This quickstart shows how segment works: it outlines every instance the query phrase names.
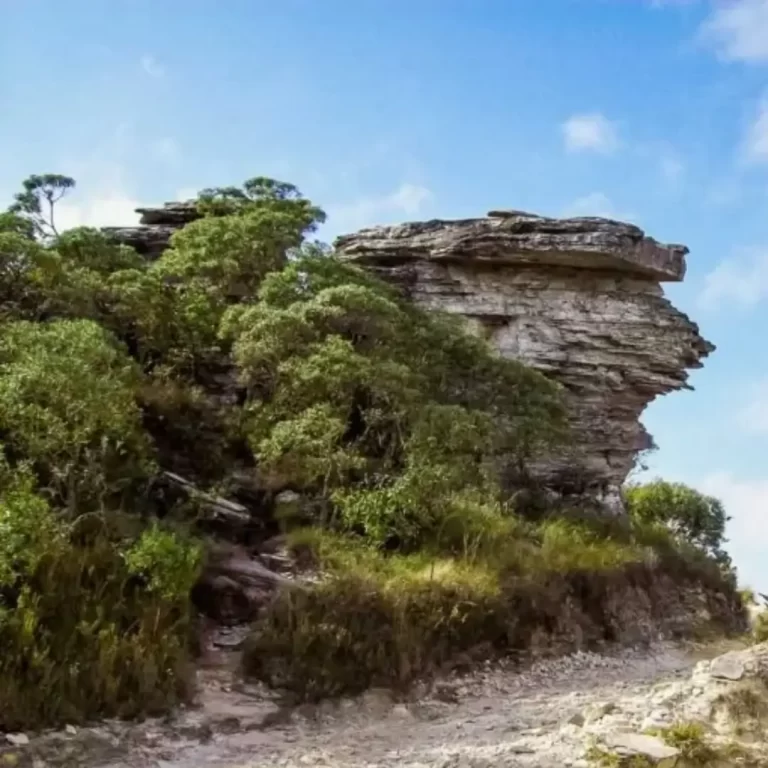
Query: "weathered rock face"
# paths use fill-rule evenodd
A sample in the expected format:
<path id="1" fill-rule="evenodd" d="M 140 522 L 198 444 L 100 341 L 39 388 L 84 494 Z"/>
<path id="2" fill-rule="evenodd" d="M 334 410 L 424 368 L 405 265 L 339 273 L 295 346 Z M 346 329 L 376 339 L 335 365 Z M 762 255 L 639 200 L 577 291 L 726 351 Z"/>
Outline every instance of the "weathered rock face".
<path id="1" fill-rule="evenodd" d="M 139 208 L 136 212 L 140 214 L 140 225 L 132 227 L 109 227 L 103 228 L 103 232 L 118 242 L 131 246 L 139 253 L 151 260 L 158 258 L 167 247 L 172 234 L 186 224 L 199 218 L 194 201 L 167 203 L 159 208 Z"/>
<path id="2" fill-rule="evenodd" d="M 370 269 L 401 288 L 412 300 L 424 307 L 463 315 L 506 356 L 522 360 L 558 380 L 564 387 L 572 422 L 573 444 L 531 468 L 536 478 L 562 493 L 587 494 L 600 499 L 610 509 L 621 511 L 619 488 L 632 468 L 638 453 L 652 446 L 652 440 L 639 421 L 642 411 L 656 396 L 687 387 L 687 369 L 697 368 L 714 347 L 700 336 L 697 326 L 665 299 L 659 282 L 683 280 L 687 247 L 659 244 L 634 226 L 599 218 L 550 219 L 519 212 L 491 212 L 487 218 L 452 221 L 433 221 L 367 229 L 338 239 L 334 245 L 344 258 Z"/>
<path id="3" fill-rule="evenodd" d="M 621 512 L 620 489 L 639 453 L 653 445 L 639 418 L 654 397 L 687 387 L 688 369 L 697 368 L 714 347 L 700 336 L 697 326 L 665 300 L 660 282 L 683 280 L 687 247 L 659 244 L 634 226 L 600 218 L 551 219 L 516 211 L 493 211 L 486 218 L 451 221 L 433 221 L 372 228 L 339 238 L 335 244 L 342 257 L 374 271 L 401 288 L 413 301 L 425 307 L 462 315 L 506 356 L 522 360 L 558 380 L 564 387 L 572 424 L 572 445 L 530 467 L 535 478 L 557 492 L 598 498 L 608 509 Z M 104 229 L 114 240 L 130 245 L 151 260 L 160 256 L 174 231 L 199 217 L 193 200 L 140 209 L 140 226 Z"/>

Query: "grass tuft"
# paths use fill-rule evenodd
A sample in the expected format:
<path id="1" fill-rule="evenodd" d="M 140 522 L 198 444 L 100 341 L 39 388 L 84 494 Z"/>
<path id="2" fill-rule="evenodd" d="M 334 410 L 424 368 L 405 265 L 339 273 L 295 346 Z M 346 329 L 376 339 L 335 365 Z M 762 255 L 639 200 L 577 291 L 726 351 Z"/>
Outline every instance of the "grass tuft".
<path id="1" fill-rule="evenodd" d="M 470 554 L 454 555 L 425 550 L 409 554 L 385 552 L 368 544 L 362 538 L 309 527 L 289 534 L 289 545 L 298 561 L 313 565 L 322 575 L 321 584 L 280 594 L 255 625 L 243 654 L 245 673 L 309 700 L 361 691 L 373 685 L 406 686 L 415 679 L 455 665 L 463 666 L 475 659 L 536 651 L 567 650 L 613 641 L 626 627 L 621 625 L 636 618 L 626 598 L 646 595 L 635 610 L 664 615 L 666 595 L 653 592 L 672 555 L 650 560 L 645 543 L 626 533 L 608 537 L 584 524 L 553 520 L 535 526 L 510 519 L 507 536 L 472 548 Z M 697 581 L 696 563 L 675 563 L 677 579 Z"/>

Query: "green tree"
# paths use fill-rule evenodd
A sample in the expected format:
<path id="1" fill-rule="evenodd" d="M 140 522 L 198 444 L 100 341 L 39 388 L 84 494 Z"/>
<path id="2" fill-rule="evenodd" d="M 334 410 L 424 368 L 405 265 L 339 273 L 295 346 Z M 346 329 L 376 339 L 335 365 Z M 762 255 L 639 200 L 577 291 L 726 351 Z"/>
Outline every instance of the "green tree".
<path id="1" fill-rule="evenodd" d="M 124 245 L 115 243 L 99 230 L 91 227 L 79 227 L 68 230 L 57 237 L 53 245 L 66 267 L 73 269 L 87 270 L 101 277 L 107 276 L 119 270 L 134 269 L 143 269 L 145 262 L 134 249 Z"/>
<path id="2" fill-rule="evenodd" d="M 729 519 L 721 502 L 716 498 L 703 494 L 685 484 L 656 480 L 650 483 L 630 485 L 623 492 L 630 517 L 645 523 L 657 523 L 665 526 L 682 539 L 721 561 L 729 561 L 724 549 L 726 524 Z"/>
<path id="3" fill-rule="evenodd" d="M 139 371 L 109 333 L 91 320 L 61 320 L 43 324 L 24 321 L 5 323 L 0 334 L 0 429 L 8 455 L 14 462 L 29 461 L 38 473 L 42 484 L 73 513 L 87 510 L 129 488 L 151 470 L 150 446 L 141 426 L 141 415 L 135 399 Z"/>
<path id="4" fill-rule="evenodd" d="M 36 234 L 44 238 L 58 235 L 55 220 L 55 205 L 66 193 L 75 187 L 75 180 L 65 175 L 50 174 L 32 175 L 23 182 L 23 190 L 14 196 L 14 203 L 10 206 L 9 211 L 27 219 L 32 225 Z"/>
<path id="5" fill-rule="evenodd" d="M 394 290 L 370 275 L 313 249 L 263 281 L 256 304 L 231 307 L 223 319 L 222 334 L 233 341 L 233 355 L 248 393 L 247 435 L 263 472 L 334 502 L 349 526 L 362 528 L 379 542 L 394 536 L 411 544 L 442 529 L 448 516 L 471 497 L 499 502 L 498 468 L 502 457 L 524 460 L 563 433 L 564 418 L 558 387 L 537 372 L 495 355 L 488 345 L 450 318 L 420 311 L 398 297 Z M 478 373 L 491 378 L 478 389 Z"/>
<path id="6" fill-rule="evenodd" d="M 306 199 L 294 185 L 266 177 L 255 177 L 244 182 L 242 187 L 220 187 L 204 189 L 199 193 L 198 208 L 204 215 L 217 216 L 259 211 L 287 214 L 292 217 L 303 234 L 314 232 L 326 219 L 325 213 Z"/>
<path id="7" fill-rule="evenodd" d="M 218 298 L 229 302 L 248 301 L 254 297 L 262 280 L 269 272 L 281 269 L 292 250 L 299 247 L 307 234 L 325 220 L 325 214 L 300 194 L 295 186 L 263 177 L 258 177 L 245 182 L 242 188 L 231 187 L 203 190 L 198 204 L 204 217 L 187 225 L 173 236 L 170 248 L 152 268 L 165 279 L 170 279 L 178 284 L 190 285 L 195 284 Z"/>
<path id="8" fill-rule="evenodd" d="M 40 319 L 50 313 L 55 305 L 53 297 L 61 284 L 61 264 L 58 254 L 36 241 L 17 231 L 0 231 L 0 321 L 7 319 Z"/>
<path id="9" fill-rule="evenodd" d="M 0 234 L 7 233 L 24 236 L 27 239 L 33 239 L 35 234 L 35 229 L 33 223 L 17 213 L 7 211 L 5 212 L 0 212 Z"/>

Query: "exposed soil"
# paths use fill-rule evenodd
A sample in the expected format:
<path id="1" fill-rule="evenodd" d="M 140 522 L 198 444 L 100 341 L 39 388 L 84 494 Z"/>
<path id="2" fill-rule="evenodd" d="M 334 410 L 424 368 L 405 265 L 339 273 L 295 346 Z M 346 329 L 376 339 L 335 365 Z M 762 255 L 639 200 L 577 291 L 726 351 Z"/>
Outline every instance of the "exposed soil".
<path id="1" fill-rule="evenodd" d="M 727 650 L 722 643 L 700 646 L 664 644 L 600 655 L 582 653 L 537 663 L 523 671 L 492 664 L 467 676 L 453 676 L 417 690 L 408 698 L 398 700 L 386 691 L 373 690 L 357 698 L 296 707 L 283 706 L 278 697 L 260 686 L 233 682 L 234 651 L 222 651 L 199 670 L 200 691 L 198 704 L 169 719 L 138 724 L 109 723 L 32 738 L 30 745 L 6 750 L 16 765 L 103 768 L 256 768 L 333 766 L 337 768 L 382 768 L 395 765 L 410 768 L 485 768 L 510 766 L 549 768 L 586 765 L 571 720 L 590 708 L 609 706 L 631 713 L 648 709 L 650 694 L 662 684 L 687 676 L 696 662 Z"/>

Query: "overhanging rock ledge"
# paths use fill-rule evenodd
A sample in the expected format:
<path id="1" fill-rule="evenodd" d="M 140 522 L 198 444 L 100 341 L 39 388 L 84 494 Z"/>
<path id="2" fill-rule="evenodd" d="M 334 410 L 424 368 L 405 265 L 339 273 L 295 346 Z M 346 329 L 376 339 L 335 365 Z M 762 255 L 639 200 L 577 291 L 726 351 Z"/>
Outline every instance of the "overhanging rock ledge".
<path id="1" fill-rule="evenodd" d="M 561 494 L 596 497 L 609 511 L 621 514 L 620 488 L 633 467 L 638 454 L 654 445 L 640 421 L 641 412 L 657 396 L 688 387 L 688 370 L 698 368 L 715 347 L 700 335 L 697 325 L 665 299 L 660 283 L 684 279 L 686 246 L 660 244 L 634 225 L 593 217 L 553 219 L 518 211 L 493 211 L 483 218 L 450 221 L 436 220 L 370 228 L 338 238 L 334 245 L 343 258 L 373 271 L 401 288 L 418 305 L 465 316 L 477 332 L 484 334 L 504 356 L 519 359 L 559 381 L 564 387 L 574 437 L 568 449 L 537 463 L 531 470 L 536 480 Z"/>
<path id="2" fill-rule="evenodd" d="M 686 246 L 660 244 L 634 225 L 593 217 L 552 219 L 520 211 L 492 211 L 485 218 L 417 222 L 369 228 L 337 239 L 335 246 L 341 257 L 379 274 L 423 307 L 464 315 L 472 327 L 487 337 L 503 355 L 524 361 L 560 382 L 565 390 L 573 437 L 569 448 L 530 467 L 535 478 L 554 492 L 598 499 L 609 511 L 622 514 L 620 490 L 639 454 L 653 445 L 639 418 L 654 397 L 687 387 L 688 370 L 698 368 L 715 347 L 699 335 L 699 327 L 664 298 L 661 282 L 680 282 L 685 276 Z M 104 229 L 115 240 L 133 246 L 150 260 L 161 256 L 173 232 L 199 217 L 194 200 L 140 209 L 140 226 Z"/>

